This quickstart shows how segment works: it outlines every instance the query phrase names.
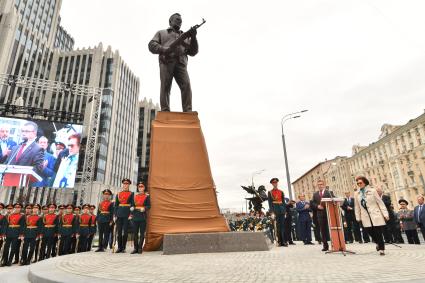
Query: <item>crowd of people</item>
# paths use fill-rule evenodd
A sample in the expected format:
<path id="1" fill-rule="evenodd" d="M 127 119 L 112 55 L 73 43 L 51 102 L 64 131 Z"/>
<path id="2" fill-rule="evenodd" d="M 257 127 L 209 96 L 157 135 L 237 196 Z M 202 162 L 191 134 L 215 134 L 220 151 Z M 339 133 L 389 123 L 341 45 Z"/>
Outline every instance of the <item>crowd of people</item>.
<path id="1" fill-rule="evenodd" d="M 345 243 L 351 243 L 355 242 L 362 243 L 376 242 L 376 248 L 380 255 L 384 255 L 385 244 L 404 244 L 403 231 L 409 244 L 420 244 L 418 230 L 419 228 L 425 241 L 425 214 L 423 210 L 424 198 L 421 194 L 417 198 L 418 205 L 413 209 L 408 209 L 408 202 L 402 198 L 398 202 L 400 209 L 396 212 L 389 196 L 384 194 L 381 188 L 372 188 L 367 178 L 361 176 L 356 178 L 358 188 L 353 192 L 346 192 L 340 211 L 343 222 Z M 323 180 L 317 180 L 317 190 L 310 201 L 306 200 L 305 195 L 299 195 L 297 202 L 284 197 L 283 191 L 278 189 L 278 178 L 273 178 L 270 182 L 274 188 L 268 192 L 269 211 L 265 214 L 261 211 L 253 212 L 248 215 L 238 214 L 235 219 L 229 221 L 229 225 L 232 231 L 265 231 L 273 242 L 275 239 L 279 246 L 286 246 L 293 244 L 295 240 L 301 241 L 306 245 L 312 245 L 312 233 L 314 234 L 314 238 L 318 243 L 323 245 L 322 251 L 329 251 L 328 241 L 330 240 L 326 208 L 320 199 L 335 197 L 332 191 L 328 188 Z"/>
<path id="2" fill-rule="evenodd" d="M 112 192 L 106 188 L 102 193 L 102 200 L 96 209 L 96 205 L 86 204 L 79 207 L 72 204 L 62 205 L 51 204 L 44 206 L 27 204 L 23 207 L 20 203 L 5 205 L 0 203 L 0 234 L 1 266 L 9 266 L 13 264 L 28 265 L 33 262 L 67 254 L 84 252 L 92 250 L 94 235 L 99 233 L 99 244 L 96 252 L 104 252 L 108 247 L 112 249 L 117 253 L 125 252 L 129 231 L 131 230 L 134 243 L 132 254 L 142 253 L 147 218 L 146 213 L 150 206 L 150 199 L 142 182 L 137 185 L 137 194 L 128 190 L 131 183 L 129 179 L 122 180 L 123 188 L 116 196 L 115 201 L 112 200 Z M 115 251 L 115 245 L 118 245 L 118 249 Z"/>

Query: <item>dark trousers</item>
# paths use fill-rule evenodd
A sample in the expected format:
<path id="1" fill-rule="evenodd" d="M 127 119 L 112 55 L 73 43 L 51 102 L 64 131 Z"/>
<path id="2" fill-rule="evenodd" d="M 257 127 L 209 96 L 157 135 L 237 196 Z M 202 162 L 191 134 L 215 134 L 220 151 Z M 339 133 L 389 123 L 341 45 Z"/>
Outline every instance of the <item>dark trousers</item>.
<path id="1" fill-rule="evenodd" d="M 300 237 L 300 241 L 301 239 L 304 243 L 308 243 L 312 241 L 311 232 L 312 221 L 310 220 L 302 220 L 304 221 L 299 221 Z"/>
<path id="2" fill-rule="evenodd" d="M 405 230 L 405 233 L 409 244 L 420 244 L 420 243 L 417 231 L 416 229 L 411 229 L 413 230 Z"/>
<path id="3" fill-rule="evenodd" d="M 108 245 L 109 238 L 110 232 L 110 227 L 111 227 L 109 222 L 104 222 L 106 223 L 98 223 L 99 239 L 99 249 L 102 250 L 106 249 Z"/>
<path id="4" fill-rule="evenodd" d="M 276 217 L 276 226 L 277 230 L 276 232 L 279 244 L 282 245 L 284 244 L 285 234 L 285 218 L 284 214 L 277 214 Z"/>
<path id="5" fill-rule="evenodd" d="M 36 239 L 34 238 L 25 238 L 24 241 L 22 253 L 22 261 L 24 264 L 29 263 L 34 253 L 36 245 Z"/>
<path id="6" fill-rule="evenodd" d="M 44 260 L 42 259 L 50 258 L 52 255 L 53 249 L 56 249 L 56 247 L 54 247 L 56 241 L 54 236 L 50 236 L 52 237 L 43 237 L 42 241 L 41 242 L 40 255 L 39 260 Z"/>
<path id="7" fill-rule="evenodd" d="M 418 225 L 421 231 L 424 241 L 425 241 L 425 225 L 424 225 L 421 223 L 418 224 Z M 0 247 L 1 249 L 1 245 Z"/>
<path id="8" fill-rule="evenodd" d="M 6 239 L 2 257 L 2 263 L 4 264 L 8 264 L 10 265 L 12 261 L 15 254 L 15 251 L 18 246 L 17 244 L 18 242 L 18 238 L 13 238 L 7 237 Z M 18 254 L 19 252 L 19 247 L 18 249 Z"/>
<path id="9" fill-rule="evenodd" d="M 160 82 L 161 80 L 160 97 L 161 111 L 170 111 L 170 94 L 172 83 L 173 78 L 175 79 L 180 89 L 181 93 L 181 97 L 183 112 L 188 112 L 192 110 L 192 94 L 189 76 L 187 70 L 187 66 L 183 64 L 176 61 L 165 64 L 160 62 Z"/>
<path id="10" fill-rule="evenodd" d="M 14 253 L 15 261 L 13 261 L 19 263 L 20 253 L 20 249 L 22 242 L 21 238 L 20 240 L 19 238 L 16 244 L 16 248 L 15 246 L 14 251 L 13 255 Z"/>
<path id="11" fill-rule="evenodd" d="M 72 238 L 71 235 L 67 235 L 69 236 L 61 236 L 59 247 L 58 255 L 66 255 L 70 253 L 71 247 Z"/>
<path id="12" fill-rule="evenodd" d="M 129 221 L 127 217 L 118 217 L 116 221 L 117 228 L 116 230 L 117 234 L 118 246 L 118 250 L 125 250 L 128 236 L 128 229 Z"/>
<path id="13" fill-rule="evenodd" d="M 109 239 L 108 240 L 109 245 L 110 249 L 112 249 L 114 238 L 114 234 L 115 230 L 114 232 L 115 223 L 113 223 L 110 227 Z"/>
<path id="14" fill-rule="evenodd" d="M 87 250 L 87 245 L 88 239 L 88 235 L 80 235 L 78 239 L 78 243 L 77 252 L 79 253 L 88 251 Z"/>
<path id="15" fill-rule="evenodd" d="M 395 242 L 395 238 L 393 236 L 393 231 L 395 228 L 395 220 L 390 218 L 390 219 L 386 224 L 383 232 L 384 238 L 386 243 L 391 243 Z"/>
<path id="16" fill-rule="evenodd" d="M 383 232 L 385 228 L 385 226 L 372 226 L 374 227 L 370 227 L 364 228 L 367 232 L 372 238 L 372 239 L 377 245 L 379 250 L 385 250 L 385 245 L 383 236 Z"/>
<path id="17" fill-rule="evenodd" d="M 328 222 L 326 216 L 324 217 L 320 217 L 319 215 L 318 219 L 320 230 L 321 237 L 324 249 L 329 247 L 328 242 L 330 239 L 328 224 Z"/>
<path id="18" fill-rule="evenodd" d="M 353 242 L 354 241 L 353 234 L 353 222 L 355 221 L 354 219 L 350 217 L 346 217 L 345 219 L 346 225 L 347 226 L 343 228 L 345 228 L 344 231 L 345 240 L 349 242 Z"/>
<path id="19" fill-rule="evenodd" d="M 57 245 L 58 241 L 58 236 L 55 236 L 53 240 L 54 240 L 51 252 L 51 256 L 54 257 L 59 254 L 59 251 L 56 249 L 58 249 Z"/>
<path id="20" fill-rule="evenodd" d="M 134 250 L 142 252 L 143 246 L 145 235 L 146 225 L 146 221 L 133 221 L 133 225 L 134 241 Z M 139 233 L 140 235 L 140 241 L 139 238 Z"/>
<path id="21" fill-rule="evenodd" d="M 86 247 L 86 251 L 91 251 L 93 239 L 94 238 L 94 234 L 90 234 L 88 237 Z"/>
<path id="22" fill-rule="evenodd" d="M 285 218 L 284 223 L 285 227 L 284 234 L 284 242 L 287 243 L 287 242 L 292 243 L 293 241 L 292 235 L 291 232 L 292 228 L 291 230 L 292 219 L 290 218 Z"/>
<path id="23" fill-rule="evenodd" d="M 39 237 L 36 241 L 36 245 L 34 258 L 34 262 L 36 262 L 38 259 L 39 252 L 41 244 L 41 240 Z"/>
<path id="24" fill-rule="evenodd" d="M 77 240 L 75 236 L 72 236 L 71 239 L 71 243 L 69 251 L 70 255 L 71 254 L 75 253 L 77 249 L 76 244 L 77 246 Z"/>

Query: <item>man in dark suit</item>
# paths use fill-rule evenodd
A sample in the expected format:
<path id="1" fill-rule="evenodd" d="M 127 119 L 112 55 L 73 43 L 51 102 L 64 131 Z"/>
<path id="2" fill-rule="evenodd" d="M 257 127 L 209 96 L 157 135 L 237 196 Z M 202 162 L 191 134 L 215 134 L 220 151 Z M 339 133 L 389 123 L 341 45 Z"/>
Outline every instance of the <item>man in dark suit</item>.
<path id="1" fill-rule="evenodd" d="M 36 182 L 32 185 L 35 187 L 48 187 L 52 185 L 54 178 L 55 173 L 54 168 L 56 162 L 56 158 L 51 154 L 47 151 L 49 145 L 48 140 L 46 137 L 43 136 L 38 139 L 38 145 L 43 149 L 44 153 L 43 169 L 41 177 L 43 178 L 43 180 L 38 182 Z"/>
<path id="2" fill-rule="evenodd" d="M 420 229 L 422 233 L 424 239 L 425 241 L 425 212 L 424 197 L 423 195 L 419 195 L 418 197 L 417 195 L 418 207 L 417 205 L 414 209 L 414 220 L 417 225 Z"/>
<path id="3" fill-rule="evenodd" d="M 3 164 L 7 159 L 10 155 L 12 148 L 16 146 L 17 144 L 16 142 L 12 140 L 9 136 L 10 132 L 10 128 L 8 124 L 3 124 L 1 125 L 0 126 L 0 164 Z"/>
<path id="4" fill-rule="evenodd" d="M 23 141 L 18 145 L 13 148 L 11 153 L 6 163 L 9 165 L 32 166 L 35 172 L 40 175 L 43 170 L 44 151 L 36 142 L 37 133 L 38 127 L 34 122 L 29 121 L 24 124 L 21 129 L 21 137 Z"/>
<path id="5" fill-rule="evenodd" d="M 318 191 L 313 194 L 313 198 L 311 202 L 312 209 L 317 211 L 318 223 L 320 228 L 322 241 L 323 243 L 323 247 L 322 251 L 328 251 L 329 247 L 328 242 L 330 239 L 328 228 L 327 212 L 325 206 L 321 202 L 322 198 L 329 198 L 334 197 L 333 192 L 326 188 L 324 181 L 319 179 L 317 182 Z"/>
<path id="6" fill-rule="evenodd" d="M 345 237 L 345 240 L 350 243 L 353 243 L 354 239 L 353 238 L 353 224 L 355 220 L 354 207 L 354 199 L 350 196 L 350 192 L 346 192 L 344 201 L 341 207 L 344 212 L 344 214 L 346 225 L 344 233 Z M 359 241 L 360 239 L 359 235 L 356 234 L 356 241 Z"/>
<path id="7" fill-rule="evenodd" d="M 305 195 L 303 194 L 299 196 L 299 201 L 296 205 L 296 209 L 298 213 L 298 224 L 300 231 L 300 237 L 302 241 L 303 241 L 305 245 L 313 245 L 312 240 L 311 233 L 312 219 L 310 215 L 311 209 L 309 201 L 305 201 Z"/>

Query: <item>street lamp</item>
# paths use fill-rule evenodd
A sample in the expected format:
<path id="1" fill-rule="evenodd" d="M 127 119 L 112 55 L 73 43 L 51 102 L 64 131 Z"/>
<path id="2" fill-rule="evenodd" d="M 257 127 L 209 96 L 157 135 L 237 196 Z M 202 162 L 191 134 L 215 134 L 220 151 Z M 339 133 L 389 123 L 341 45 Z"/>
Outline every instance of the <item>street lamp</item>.
<path id="1" fill-rule="evenodd" d="M 292 113 L 291 113 L 284 116 L 283 117 L 281 121 L 281 130 L 283 147 L 285 162 L 286 173 L 287 179 L 287 183 L 289 195 L 289 199 L 293 199 L 292 189 L 291 185 L 289 169 L 288 162 L 286 147 L 285 138 L 283 128 L 284 123 L 289 120 L 292 119 L 300 118 L 302 116 L 298 114 L 300 114 L 309 111 L 307 110 L 304 110 Z"/>

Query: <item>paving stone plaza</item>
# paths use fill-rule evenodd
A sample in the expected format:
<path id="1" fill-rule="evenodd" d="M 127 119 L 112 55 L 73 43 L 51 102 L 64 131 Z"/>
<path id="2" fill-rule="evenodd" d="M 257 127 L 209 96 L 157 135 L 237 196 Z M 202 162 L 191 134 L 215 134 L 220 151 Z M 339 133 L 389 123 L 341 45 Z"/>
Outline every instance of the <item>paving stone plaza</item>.
<path id="1" fill-rule="evenodd" d="M 373 244 L 350 244 L 347 249 L 355 251 L 356 255 L 324 254 L 319 245 L 307 246 L 299 244 L 288 248 L 274 247 L 269 251 L 260 252 L 172 255 L 163 255 L 159 252 L 151 252 L 140 255 L 100 253 L 93 252 L 59 257 L 51 259 L 26 267 L 0 268 L 0 282 L 100 282 L 104 283 L 115 282 L 359 282 L 425 282 L 425 245 L 404 245 L 400 248 L 390 245 L 386 245 L 387 251 L 385 256 L 378 255 Z"/>

